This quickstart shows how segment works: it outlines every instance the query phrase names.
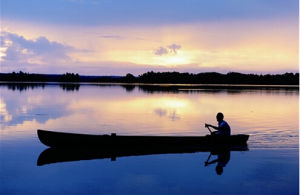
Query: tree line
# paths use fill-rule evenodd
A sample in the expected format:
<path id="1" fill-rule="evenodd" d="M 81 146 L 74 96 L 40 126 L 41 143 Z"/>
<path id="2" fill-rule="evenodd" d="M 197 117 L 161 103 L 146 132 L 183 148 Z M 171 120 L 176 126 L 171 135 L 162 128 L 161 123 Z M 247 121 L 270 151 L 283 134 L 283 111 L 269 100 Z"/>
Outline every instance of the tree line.
<path id="1" fill-rule="evenodd" d="M 255 84 L 278 85 L 299 85 L 299 73 L 293 74 L 295 73 L 273 74 L 275 75 L 269 74 L 264 75 L 252 74 L 245 74 L 234 72 L 230 72 L 226 74 L 223 74 L 215 72 L 210 72 L 194 74 L 189 73 L 167 72 L 148 72 L 143 74 L 138 78 L 139 82 L 146 83 L 150 83 L 154 82 L 161 83 L 173 83 L 204 84 Z"/>
<path id="2" fill-rule="evenodd" d="M 0 81 L 4 81 L 21 82 L 82 82 L 78 73 L 74 74 L 75 73 L 66 73 L 61 75 L 47 74 L 39 74 L 27 73 L 20 71 L 21 72 L 4 73 L 0 73 Z"/>
<path id="3" fill-rule="evenodd" d="M 61 75 L 41 74 L 35 74 L 25 73 L 21 71 L 17 73 L 16 72 L 8 73 L 0 73 L 0 81 L 25 82 L 107 82 L 130 83 L 162 83 L 166 84 L 170 83 L 177 84 L 246 84 L 269 85 L 299 85 L 299 73 L 270 74 L 245 74 L 234 72 L 230 72 L 226 74 L 219 73 L 215 72 L 208 72 L 195 74 L 193 73 L 165 72 L 153 72 L 153 71 L 142 74 L 138 76 L 135 76 L 129 73 L 125 76 L 82 76 L 77 73 L 66 73 Z"/>

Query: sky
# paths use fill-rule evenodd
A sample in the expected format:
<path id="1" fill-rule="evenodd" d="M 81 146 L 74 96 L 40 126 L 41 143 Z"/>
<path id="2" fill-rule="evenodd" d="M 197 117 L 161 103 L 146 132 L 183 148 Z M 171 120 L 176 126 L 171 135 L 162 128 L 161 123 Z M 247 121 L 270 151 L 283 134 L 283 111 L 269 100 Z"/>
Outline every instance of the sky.
<path id="1" fill-rule="evenodd" d="M 298 0 L 185 0 L 154 0 L 150 1 L 132 0 L 16 0 L 1 0 L 0 64 L 0 72 L 23 71 L 33 73 L 59 73 L 72 72 L 84 75 L 124 75 L 128 73 L 138 75 L 148 71 L 174 71 L 195 73 L 212 71 L 224 73 L 231 72 L 254 73 L 262 74 L 271 73 L 299 72 L 298 58 L 299 50 L 298 44 L 299 28 L 299 9 Z"/>

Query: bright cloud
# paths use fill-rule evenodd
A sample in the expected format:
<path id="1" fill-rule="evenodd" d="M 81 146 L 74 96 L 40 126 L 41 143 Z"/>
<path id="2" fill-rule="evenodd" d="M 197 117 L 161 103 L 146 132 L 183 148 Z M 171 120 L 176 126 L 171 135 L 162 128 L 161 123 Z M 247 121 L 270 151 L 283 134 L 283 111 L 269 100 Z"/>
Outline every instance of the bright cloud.
<path id="1" fill-rule="evenodd" d="M 45 37 L 39 37 L 35 40 L 27 39 L 17 34 L 6 32 L 1 32 L 1 38 L 2 42 L 1 46 L 2 50 L 2 54 L 1 61 L 15 63 L 30 63 L 45 64 L 50 62 L 55 63 L 62 61 L 69 61 L 70 59 L 68 53 L 75 49 L 70 46 L 64 45 L 60 43 L 54 41 L 50 41 Z"/>

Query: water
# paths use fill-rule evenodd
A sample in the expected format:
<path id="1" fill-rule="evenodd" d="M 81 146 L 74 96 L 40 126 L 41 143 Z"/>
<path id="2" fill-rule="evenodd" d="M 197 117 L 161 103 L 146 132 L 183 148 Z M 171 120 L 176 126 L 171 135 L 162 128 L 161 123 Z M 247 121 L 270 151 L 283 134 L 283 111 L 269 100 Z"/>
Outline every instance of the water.
<path id="1" fill-rule="evenodd" d="M 294 89 L 274 89 L 270 90 L 262 89 L 206 89 L 188 85 L 178 86 L 135 86 L 105 85 L 59 85 L 55 84 L 39 85 L 9 85 L 1 84 L 0 109 L 1 128 L 0 135 L 0 194 L 144 194 L 225 194 L 299 194 L 299 188 L 299 141 L 299 132 L 298 128 L 299 118 L 299 91 Z M 215 114 L 221 111 L 225 114 L 225 119 L 230 125 L 234 134 L 250 134 L 248 145 L 249 151 L 230 151 L 230 160 L 223 169 L 223 173 L 219 176 L 215 171 L 216 163 L 208 166 L 203 165 L 211 153 L 207 152 L 120 157 L 113 161 L 109 158 L 58 163 L 41 166 L 37 166 L 38 157 L 47 147 L 40 143 L 36 134 L 36 129 L 45 129 L 57 131 L 99 134 L 106 134 L 115 133 L 125 135 L 205 135 L 209 133 L 204 127 L 204 123 L 216 124 Z M 212 155 L 211 160 L 216 159 L 218 155 Z"/>

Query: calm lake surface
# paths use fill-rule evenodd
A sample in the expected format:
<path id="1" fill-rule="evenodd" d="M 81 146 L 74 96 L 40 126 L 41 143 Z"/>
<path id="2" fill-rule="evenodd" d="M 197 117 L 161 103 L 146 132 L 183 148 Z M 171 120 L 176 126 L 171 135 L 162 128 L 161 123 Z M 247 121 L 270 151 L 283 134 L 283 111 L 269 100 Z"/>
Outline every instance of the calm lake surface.
<path id="1" fill-rule="evenodd" d="M 8 85 L 1 83 L 0 88 L 0 118 L 1 122 L 0 139 L 0 194 L 186 194 L 299 194 L 299 89 L 219 89 L 187 85 L 139 86 L 103 84 L 95 85 L 88 84 L 76 85 L 43 84 L 25 85 Z M 215 118 L 216 113 L 220 111 L 224 113 L 226 121 L 230 124 L 233 134 L 249 134 L 248 151 L 231 151 L 229 160 L 225 166 L 221 175 L 216 174 L 216 163 L 208 166 L 204 165 L 211 152 L 202 152 L 179 154 L 165 154 L 121 157 L 113 161 L 109 158 L 56 163 L 41 166 L 37 166 L 38 157 L 47 147 L 40 143 L 36 133 L 36 129 L 44 129 L 65 132 L 100 134 L 116 133 L 122 135 L 208 135 L 208 130 L 204 128 L 204 123 L 218 124 Z M 218 155 L 212 155 L 211 160 L 217 159 Z"/>

